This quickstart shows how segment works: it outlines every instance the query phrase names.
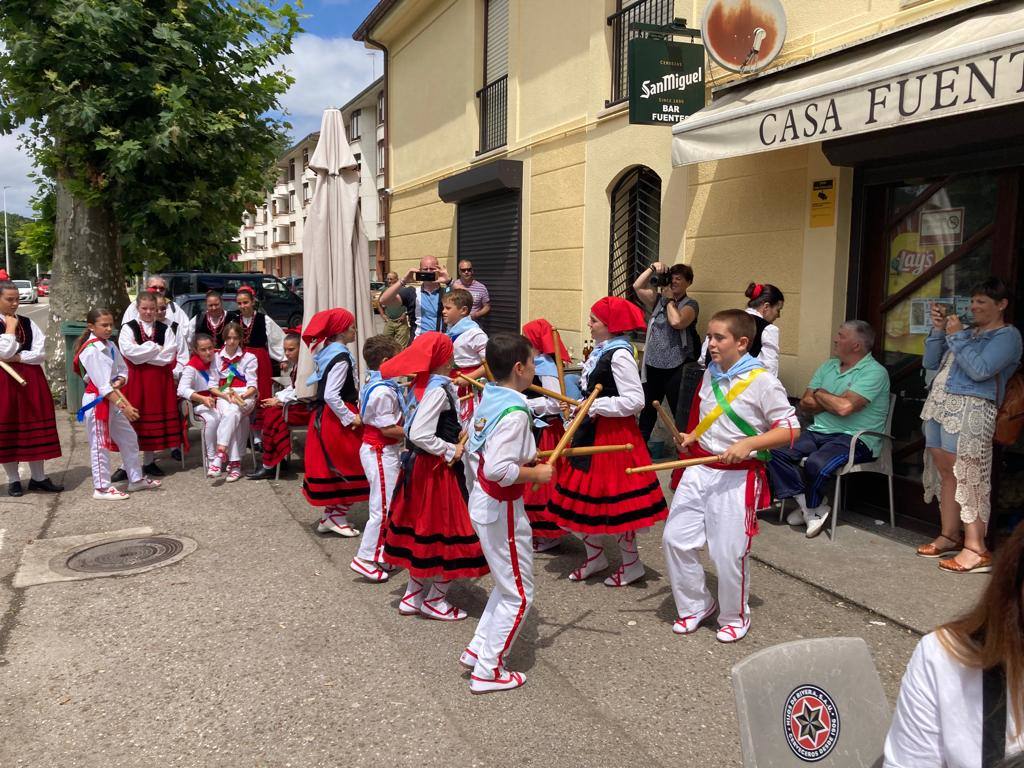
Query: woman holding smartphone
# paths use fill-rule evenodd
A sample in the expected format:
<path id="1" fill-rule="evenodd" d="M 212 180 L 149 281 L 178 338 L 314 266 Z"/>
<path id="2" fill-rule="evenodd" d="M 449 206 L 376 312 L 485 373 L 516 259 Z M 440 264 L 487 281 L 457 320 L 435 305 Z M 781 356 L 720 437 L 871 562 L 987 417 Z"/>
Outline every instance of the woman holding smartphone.
<path id="1" fill-rule="evenodd" d="M 1009 301 L 1007 288 L 999 278 L 991 277 L 973 288 L 971 296 L 972 327 L 966 328 L 958 315 L 949 312 L 944 304 L 931 305 L 932 330 L 925 342 L 923 368 L 937 372 L 921 414 L 926 444 L 925 500 L 938 496 L 942 529 L 937 539 L 918 548 L 918 556 L 934 558 L 957 554 L 938 563 L 940 568 L 951 573 L 990 572 L 992 560 L 984 541 L 990 513 L 992 444 L 997 412 L 1006 390 L 1006 384 L 1020 363 L 1022 348 L 1021 334 L 1003 319 Z"/>

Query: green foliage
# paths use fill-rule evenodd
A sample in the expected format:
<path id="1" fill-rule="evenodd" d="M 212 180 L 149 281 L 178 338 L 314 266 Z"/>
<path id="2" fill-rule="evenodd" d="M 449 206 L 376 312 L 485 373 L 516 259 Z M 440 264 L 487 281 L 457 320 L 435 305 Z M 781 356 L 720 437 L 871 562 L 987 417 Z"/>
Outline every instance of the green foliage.
<path id="1" fill-rule="evenodd" d="M 275 7 L 257 0 L 4 0 L 0 4 L 0 37 L 7 46 L 0 53 L 0 131 L 7 132 L 27 122 L 32 128 L 31 152 L 50 179 L 58 177 L 77 198 L 108 207 L 114 213 L 126 269 L 137 272 L 145 259 L 153 271 L 172 263 L 182 268 L 221 258 L 237 235 L 239 211 L 262 200 L 277 156 L 286 143 L 287 123 L 268 116 L 293 79 L 273 62 L 290 51 L 300 18 L 290 3 Z"/>
<path id="2" fill-rule="evenodd" d="M 34 265 L 39 264 L 41 272 L 49 272 L 55 244 L 56 192 L 54 183 L 45 177 L 37 178 L 38 188 L 30 202 L 35 218 L 26 220 L 15 230 L 12 224 L 12 230 L 19 240 L 17 252 L 27 265 L 32 265 L 32 274 L 35 274 Z"/>
<path id="3" fill-rule="evenodd" d="M 19 249 L 23 242 L 21 230 L 26 224 L 30 224 L 31 220 L 15 213 L 7 212 L 7 226 L 9 230 L 7 241 L 11 265 L 10 276 L 14 279 L 35 279 L 35 264 L 26 257 L 19 254 Z M 5 229 L 2 211 L 0 211 L 0 266 L 4 266 L 5 261 L 4 244 Z"/>

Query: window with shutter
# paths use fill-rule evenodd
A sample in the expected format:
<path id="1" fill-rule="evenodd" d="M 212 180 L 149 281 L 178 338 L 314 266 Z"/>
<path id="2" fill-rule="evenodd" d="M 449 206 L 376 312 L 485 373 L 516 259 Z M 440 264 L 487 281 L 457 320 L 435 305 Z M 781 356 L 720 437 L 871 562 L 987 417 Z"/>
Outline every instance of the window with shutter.
<path id="1" fill-rule="evenodd" d="M 658 259 L 660 223 L 661 178 L 652 170 L 644 166 L 636 166 L 628 171 L 614 187 L 611 197 L 610 252 L 609 261 L 609 294 L 638 302 L 632 287 L 637 275 Z"/>
<path id="2" fill-rule="evenodd" d="M 509 0 L 486 0 L 485 13 L 484 68 L 483 79 L 484 87 L 476 93 L 479 100 L 480 142 L 479 155 L 507 144 L 507 88 L 509 37 Z"/>

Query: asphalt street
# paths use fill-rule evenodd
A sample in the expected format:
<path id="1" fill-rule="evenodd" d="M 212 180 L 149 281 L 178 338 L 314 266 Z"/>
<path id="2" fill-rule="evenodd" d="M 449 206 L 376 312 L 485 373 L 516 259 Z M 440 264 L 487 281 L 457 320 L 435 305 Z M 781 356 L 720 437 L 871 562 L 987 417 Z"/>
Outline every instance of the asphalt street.
<path id="1" fill-rule="evenodd" d="M 528 674 L 527 686 L 510 693 L 473 697 L 456 659 L 471 635 L 491 584 L 488 578 L 453 586 L 452 598 L 471 612 L 471 619 L 455 625 L 399 616 L 395 607 L 406 583 L 403 574 L 382 585 L 363 582 L 347 568 L 358 542 L 313 533 L 316 513 L 303 501 L 295 472 L 284 474 L 280 483 L 244 481 L 234 485 L 205 480 L 193 455 L 185 472 L 163 459 L 169 474 L 161 491 L 141 493 L 122 503 L 93 502 L 84 435 L 64 413 L 59 416 L 65 457 L 49 463 L 52 474 L 68 488 L 60 495 L 0 499 L 0 766 L 250 766 L 739 765 L 740 757 L 730 667 L 748 654 L 778 643 L 803 637 L 862 636 L 867 640 L 891 703 L 918 635 L 891 621 L 757 562 L 752 567 L 753 628 L 744 642 L 720 645 L 707 627 L 684 639 L 669 631 L 674 613 L 660 548 L 660 525 L 639 538 L 649 577 L 617 591 L 595 579 L 580 585 L 565 578 L 582 554 L 576 541 L 537 559 L 537 599 L 508 665 Z M 142 574 L 15 588 L 12 578 L 30 541 L 143 527 L 194 538 L 199 548 L 180 562 Z M 362 504 L 352 513 L 357 525 L 367 514 Z"/>

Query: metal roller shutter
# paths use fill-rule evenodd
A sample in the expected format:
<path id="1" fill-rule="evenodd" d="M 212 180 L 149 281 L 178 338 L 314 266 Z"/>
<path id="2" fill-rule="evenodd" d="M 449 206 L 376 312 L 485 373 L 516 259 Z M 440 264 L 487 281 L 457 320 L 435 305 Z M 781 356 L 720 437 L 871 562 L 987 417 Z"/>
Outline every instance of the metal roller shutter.
<path id="1" fill-rule="evenodd" d="M 520 193 L 515 191 L 486 196 L 460 203 L 457 216 L 457 260 L 469 259 L 474 265 L 474 278 L 487 285 L 491 300 L 491 311 L 480 324 L 489 334 L 501 331 L 517 333 L 521 332 L 521 272 Z"/>

